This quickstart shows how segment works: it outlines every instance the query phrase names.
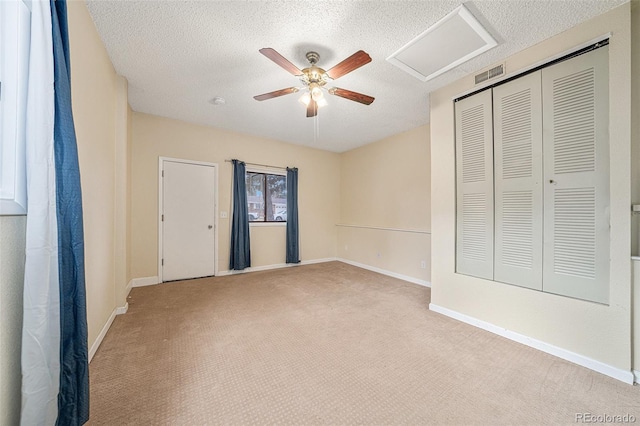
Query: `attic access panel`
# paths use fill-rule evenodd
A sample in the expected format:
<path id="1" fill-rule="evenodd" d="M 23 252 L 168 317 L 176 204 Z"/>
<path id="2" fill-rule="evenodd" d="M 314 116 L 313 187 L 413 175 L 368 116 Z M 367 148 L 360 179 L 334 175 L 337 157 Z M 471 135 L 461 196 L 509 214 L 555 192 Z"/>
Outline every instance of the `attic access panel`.
<path id="1" fill-rule="evenodd" d="M 423 81 L 428 81 L 496 46 L 497 42 L 464 5 L 460 6 L 387 58 L 387 61 Z"/>

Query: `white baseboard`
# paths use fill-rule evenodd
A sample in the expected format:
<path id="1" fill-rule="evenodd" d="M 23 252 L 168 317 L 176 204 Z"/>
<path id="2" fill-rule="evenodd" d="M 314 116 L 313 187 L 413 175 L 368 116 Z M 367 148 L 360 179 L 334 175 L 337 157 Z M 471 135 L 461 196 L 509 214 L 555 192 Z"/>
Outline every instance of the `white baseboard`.
<path id="1" fill-rule="evenodd" d="M 640 384 L 640 371 L 636 370 L 633 370 L 634 378 L 634 380 L 636 384 Z"/>
<path id="2" fill-rule="evenodd" d="M 159 283 L 159 279 L 156 275 L 152 277 L 147 277 L 135 278 L 131 280 L 130 285 L 132 287 L 140 287 L 145 286 L 154 285 Z"/>
<path id="3" fill-rule="evenodd" d="M 431 287 L 431 283 L 427 281 L 389 271 L 341 258 L 331 257 L 333 258 L 325 258 L 302 261 L 300 264 L 274 264 L 247 268 L 241 271 L 229 270 L 223 271 L 219 271 L 217 276 L 223 276 L 239 274 L 253 272 L 269 270 L 313 264 L 329 262 L 334 261 L 338 261 L 385 275 L 423 286 Z"/>
<path id="4" fill-rule="evenodd" d="M 92 345 L 89 351 L 89 363 L 97 351 L 117 315 L 125 314 L 128 310 L 128 303 L 125 303 L 125 305 L 121 307 L 116 307 L 112 312 L 107 321 L 100 332 L 98 336 Z"/>
<path id="5" fill-rule="evenodd" d="M 245 273 L 270 270 L 305 265 L 329 262 L 338 260 L 340 259 L 334 258 L 323 258 L 321 259 L 306 260 L 296 264 L 278 264 L 266 265 L 254 267 L 250 267 L 243 270 L 231 270 L 219 271 L 217 276 L 225 276 Z"/>
<path id="6" fill-rule="evenodd" d="M 329 262 L 336 261 L 339 259 L 335 257 L 331 257 L 329 258 L 324 258 L 308 260 L 303 261 L 298 265 L 308 265 L 312 264 L 325 263 Z M 294 266 L 296 265 L 292 265 L 290 266 Z"/>
<path id="7" fill-rule="evenodd" d="M 88 354 L 89 358 L 89 363 L 92 359 L 99 347 L 107 333 L 115 318 L 117 314 L 117 308 L 112 311 L 112 312 L 107 321 L 100 332 L 93 344 L 92 344 Z"/>
<path id="8" fill-rule="evenodd" d="M 405 275 L 386 270 L 368 265 L 341 258 L 338 258 L 337 260 L 344 263 L 350 264 L 350 265 L 369 270 L 378 273 L 402 280 L 423 286 L 427 287 L 431 287 L 431 283 L 428 281 L 419 279 Z"/>
<path id="9" fill-rule="evenodd" d="M 126 302 L 124 306 L 116 308 L 116 315 L 119 315 L 126 314 L 128 310 L 128 302 Z"/>
<path id="10" fill-rule="evenodd" d="M 533 338 L 502 328 L 488 322 L 474 318 L 446 308 L 430 303 L 429 308 L 430 310 L 485 330 L 517 342 L 563 359 L 595 371 L 629 384 L 634 384 L 634 372 L 617 368 L 601 362 Z M 638 377 L 636 373 L 636 382 Z"/>

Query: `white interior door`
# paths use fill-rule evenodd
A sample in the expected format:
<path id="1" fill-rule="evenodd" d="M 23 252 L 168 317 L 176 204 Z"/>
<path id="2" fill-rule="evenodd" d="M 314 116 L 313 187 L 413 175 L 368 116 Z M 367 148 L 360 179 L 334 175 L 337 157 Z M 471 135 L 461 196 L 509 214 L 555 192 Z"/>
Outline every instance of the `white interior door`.
<path id="1" fill-rule="evenodd" d="M 215 166 L 177 162 L 165 160 L 163 164 L 162 191 L 163 198 L 162 209 L 162 281 L 169 281 L 215 275 L 215 205 L 216 177 Z"/>

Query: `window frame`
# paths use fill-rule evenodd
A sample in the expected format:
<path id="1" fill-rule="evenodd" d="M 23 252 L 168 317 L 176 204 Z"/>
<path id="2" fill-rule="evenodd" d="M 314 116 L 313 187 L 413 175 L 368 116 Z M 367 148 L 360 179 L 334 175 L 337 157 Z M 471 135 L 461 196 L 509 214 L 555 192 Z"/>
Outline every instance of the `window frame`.
<path id="1" fill-rule="evenodd" d="M 248 174 L 260 174 L 265 176 L 265 183 L 268 175 L 282 177 L 285 179 L 285 186 L 287 177 L 286 171 L 275 170 L 271 169 L 252 166 L 250 167 L 248 166 L 245 171 L 245 181 Z M 265 184 L 265 190 L 263 193 L 263 201 L 265 212 L 264 216 L 265 220 L 248 220 L 250 226 L 286 226 L 287 220 L 280 221 L 272 220 L 266 220 L 266 182 Z M 248 196 L 249 198 L 248 190 L 247 186 L 247 203 L 249 203 Z M 249 213 L 249 206 L 247 206 L 247 210 Z"/>
<path id="2" fill-rule="evenodd" d="M 0 130 L 0 199 L 0 215 L 23 215 L 27 213 L 26 156 L 25 124 L 26 116 L 27 87 L 30 39 L 30 25 L 31 13 L 28 5 L 22 0 L 7 2 L 0 2 L 0 51 L 4 52 L 0 59 Z"/>

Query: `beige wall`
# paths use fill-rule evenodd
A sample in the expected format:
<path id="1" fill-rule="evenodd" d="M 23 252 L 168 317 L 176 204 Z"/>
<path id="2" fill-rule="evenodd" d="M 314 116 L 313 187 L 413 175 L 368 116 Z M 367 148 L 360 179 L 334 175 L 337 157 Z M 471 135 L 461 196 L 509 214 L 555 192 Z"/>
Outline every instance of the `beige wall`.
<path id="1" fill-rule="evenodd" d="M 133 277 L 132 272 L 131 245 L 131 219 L 132 221 L 131 212 L 131 204 L 132 200 L 131 191 L 132 185 L 131 181 L 132 171 L 131 159 L 132 155 L 132 133 L 133 111 L 129 105 L 127 111 L 127 161 L 126 165 L 128 178 L 126 191 L 127 213 L 126 221 L 127 225 L 126 241 L 127 259 L 126 272 L 127 276 L 126 279 L 129 286 Z"/>
<path id="2" fill-rule="evenodd" d="M 640 204 L 640 0 L 633 0 L 632 5 L 632 109 L 632 179 L 632 204 Z M 633 316 L 634 320 L 633 333 L 634 338 L 633 365 L 634 370 L 640 371 L 640 261 L 635 261 L 635 275 L 633 296 L 634 300 Z M 634 214 L 632 222 L 632 253 L 640 257 L 640 214 Z"/>
<path id="3" fill-rule="evenodd" d="M 132 125 L 131 186 L 131 273 L 133 278 L 154 277 L 158 275 L 158 233 L 157 229 L 158 207 L 158 160 L 159 156 L 214 163 L 218 163 L 218 209 L 228 213 L 228 218 L 218 218 L 218 254 L 219 272 L 228 270 L 230 230 L 232 174 L 232 165 L 224 160 L 235 158 L 243 161 L 278 166 L 299 167 L 299 199 L 300 253 L 302 262 L 336 256 L 336 232 L 335 225 L 339 216 L 339 158 L 338 154 L 261 138 L 140 113 L 134 113 Z M 270 226 L 252 226 L 250 230 L 252 262 L 253 267 L 285 263 L 285 227 L 280 225 Z"/>
<path id="4" fill-rule="evenodd" d="M 13 425 L 19 423 L 21 403 L 21 342 L 23 295 L 26 225 L 26 216 L 0 216 L 0 425 Z"/>
<path id="5" fill-rule="evenodd" d="M 124 305 L 122 287 L 127 284 L 123 280 L 122 257 L 119 252 L 116 261 L 116 251 L 126 247 L 126 238 L 122 233 L 122 212 L 126 210 L 126 181 L 122 182 L 121 175 L 126 172 L 126 158 L 122 158 L 126 149 L 126 86 L 116 74 L 84 2 L 68 2 L 68 20 L 69 24 L 73 109 L 78 148 L 83 198 L 88 334 L 88 343 L 91 348 L 116 307 Z"/>
<path id="6" fill-rule="evenodd" d="M 632 10 L 631 38 L 632 58 L 631 68 L 632 72 L 632 154 L 631 160 L 632 168 L 632 200 L 633 204 L 640 204 L 640 0 L 633 0 L 631 4 Z M 636 214 L 632 222 L 632 253 L 637 256 L 640 256 L 640 214 Z"/>
<path id="7" fill-rule="evenodd" d="M 425 282 L 430 281 L 430 168 L 429 126 L 423 126 L 341 154 L 340 213 L 340 225 L 338 229 L 338 254 L 340 258 L 378 268 Z M 421 261 L 425 261 L 425 269 L 421 268 Z"/>
<path id="8" fill-rule="evenodd" d="M 610 305 L 606 306 L 526 289 L 467 276 L 455 274 L 455 178 L 453 97 L 474 87 L 473 75 L 466 77 L 431 94 L 432 214 L 432 303 L 457 312 L 542 341 L 623 370 L 629 370 L 631 366 L 631 331 L 630 196 L 630 94 L 631 90 L 630 59 L 630 5 L 626 4 L 611 11 L 506 59 L 506 69 L 514 72 L 611 31 L 610 48 L 610 114 L 611 188 Z"/>
<path id="9" fill-rule="evenodd" d="M 128 254 L 129 212 L 128 206 L 129 198 L 129 176 L 130 166 L 129 159 L 130 155 L 129 144 L 129 115 L 130 111 L 127 94 L 128 88 L 126 79 L 117 75 L 116 86 L 115 125 L 114 174 L 114 279 L 116 302 L 118 306 L 124 305 L 128 291 L 129 276 L 128 269 Z"/>

